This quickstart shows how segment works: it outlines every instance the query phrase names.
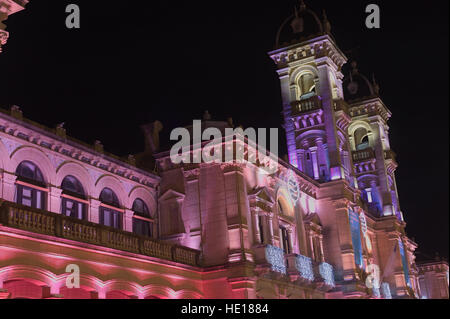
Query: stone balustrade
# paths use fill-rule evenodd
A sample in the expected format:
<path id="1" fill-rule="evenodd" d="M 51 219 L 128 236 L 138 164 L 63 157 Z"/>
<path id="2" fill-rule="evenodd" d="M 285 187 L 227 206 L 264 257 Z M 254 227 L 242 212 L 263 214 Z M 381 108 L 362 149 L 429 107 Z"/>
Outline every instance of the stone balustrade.
<path id="1" fill-rule="evenodd" d="M 359 162 L 364 161 L 375 158 L 375 154 L 373 149 L 372 148 L 368 148 L 366 149 L 352 152 L 353 163 L 354 162 Z"/>
<path id="2" fill-rule="evenodd" d="M 199 266 L 199 251 L 185 247 L 166 243 L 102 225 L 61 215 L 42 210 L 31 208 L 21 205 L 5 201 L 0 202 L 0 224 L 9 227 L 32 232 L 101 246 L 167 260 L 194 266 Z"/>
<path id="3" fill-rule="evenodd" d="M 322 102 L 319 96 L 316 95 L 311 97 L 310 98 L 292 102 L 291 107 L 292 105 L 293 114 L 299 114 L 308 112 L 320 109 L 322 108 Z"/>

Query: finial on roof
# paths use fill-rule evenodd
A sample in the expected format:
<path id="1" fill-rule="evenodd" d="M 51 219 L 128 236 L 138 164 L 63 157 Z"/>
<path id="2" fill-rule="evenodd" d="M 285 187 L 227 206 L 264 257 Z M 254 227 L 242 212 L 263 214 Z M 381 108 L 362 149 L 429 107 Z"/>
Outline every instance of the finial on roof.
<path id="1" fill-rule="evenodd" d="M 300 6 L 300 11 L 302 11 L 306 9 L 306 4 L 305 6 L 304 0 L 300 0 L 300 4 L 299 8 Z"/>
<path id="2" fill-rule="evenodd" d="M 375 76 L 373 72 L 372 77 L 373 86 L 375 94 L 379 95 L 380 88 L 375 78 Z"/>
<path id="3" fill-rule="evenodd" d="M 210 120 L 211 120 L 211 116 L 208 111 L 209 110 L 206 110 L 203 115 L 203 120 L 207 121 Z"/>
<path id="4" fill-rule="evenodd" d="M 357 74 L 358 72 L 357 66 L 357 62 L 356 61 L 352 61 L 351 64 L 352 69 L 351 73 L 353 74 Z"/>
<path id="5" fill-rule="evenodd" d="M 330 33 L 331 31 L 331 25 L 327 17 L 326 12 L 327 11 L 323 10 L 323 23 L 324 29 L 326 33 Z"/>
<path id="6" fill-rule="evenodd" d="M 437 261 L 441 261 L 441 260 L 440 256 L 438 252 L 435 252 L 435 260 Z"/>

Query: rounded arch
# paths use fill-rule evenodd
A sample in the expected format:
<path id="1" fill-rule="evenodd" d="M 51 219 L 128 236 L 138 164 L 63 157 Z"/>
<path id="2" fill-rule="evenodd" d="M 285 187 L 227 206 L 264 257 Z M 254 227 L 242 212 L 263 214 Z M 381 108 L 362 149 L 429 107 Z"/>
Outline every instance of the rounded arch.
<path id="1" fill-rule="evenodd" d="M 95 290 L 88 287 L 87 287 L 80 285 L 80 287 L 78 288 L 68 288 L 65 286 L 60 288 L 60 295 L 62 295 L 64 299 L 96 299 L 97 295 Z"/>
<path id="2" fill-rule="evenodd" d="M 10 161 L 9 153 L 4 144 L 2 139 L 0 139 L 0 170 L 6 169 L 4 168 L 9 165 L 6 164 Z"/>
<path id="3" fill-rule="evenodd" d="M 9 163 L 8 171 L 15 172 L 19 164 L 24 161 L 29 161 L 36 165 L 41 171 L 43 175 L 44 179 L 47 184 L 55 185 L 55 179 L 56 173 L 54 168 L 50 160 L 44 152 L 34 147 L 28 146 L 24 146 L 15 150 L 11 155 L 11 160 Z"/>
<path id="4" fill-rule="evenodd" d="M 296 137 L 296 142 L 297 148 L 303 148 L 302 143 L 302 142 L 306 140 L 310 140 L 310 144 L 311 146 L 316 144 L 314 140 L 314 139 L 318 138 L 322 138 L 324 145 L 327 141 L 326 136 L 326 132 L 323 130 L 311 130 L 303 133 Z"/>
<path id="5" fill-rule="evenodd" d="M 360 141 L 356 141 L 355 138 L 355 132 L 356 134 L 358 130 L 365 130 L 366 133 L 368 137 L 368 145 L 371 147 L 375 146 L 374 145 L 374 139 L 372 133 L 372 129 L 369 123 L 368 123 L 364 121 L 356 121 L 349 126 L 348 132 L 350 143 L 351 148 L 354 152 L 356 150 L 357 146 Z M 361 140 L 363 137 L 365 136 L 361 136 Z"/>
<path id="6" fill-rule="evenodd" d="M 280 187 L 277 192 L 276 200 L 277 202 L 277 208 L 279 215 L 294 217 L 295 215 L 295 206 L 288 191 L 285 187 Z"/>
<path id="7" fill-rule="evenodd" d="M 11 266 L 0 268 L 0 280 L 5 282 L 11 280 L 25 280 L 29 281 L 38 285 L 47 286 L 51 286 L 55 283 L 55 279 L 57 276 L 50 271 L 39 267 L 23 265 L 15 265 Z"/>
<path id="8" fill-rule="evenodd" d="M 305 65 L 298 68 L 291 74 L 290 79 L 290 85 L 296 85 L 300 77 L 305 74 L 312 74 L 314 77 L 314 79 L 318 79 L 318 69 L 311 65 Z"/>
<path id="9" fill-rule="evenodd" d="M 3 287 L 5 289 L 8 291 L 10 299 L 41 299 L 49 297 L 50 295 L 48 287 L 44 284 L 34 281 L 35 280 L 24 279 L 14 279 L 4 282 Z"/>
<path id="10" fill-rule="evenodd" d="M 106 282 L 104 289 L 106 299 L 129 299 L 132 297 L 139 297 L 142 287 L 138 284 L 130 282 L 119 280 L 112 280 Z"/>
<path id="11" fill-rule="evenodd" d="M 129 197 L 128 199 L 130 204 L 129 208 L 132 209 L 133 204 L 136 199 L 141 199 L 147 206 L 150 212 L 150 215 L 154 215 L 157 209 L 157 203 L 152 193 L 147 189 L 141 186 L 135 186 L 130 192 Z"/>
<path id="12" fill-rule="evenodd" d="M 120 180 L 113 176 L 109 175 L 102 175 L 96 182 L 92 197 L 99 198 L 101 193 L 104 188 L 109 188 L 117 195 L 120 205 L 124 207 L 130 207 L 128 196 Z"/>
<path id="13" fill-rule="evenodd" d="M 86 168 L 82 165 L 75 162 L 69 161 L 61 164 L 57 169 L 56 174 L 55 185 L 59 187 L 66 176 L 70 175 L 76 178 L 80 182 L 84 189 L 87 196 L 92 195 L 94 187 L 93 181 Z"/>

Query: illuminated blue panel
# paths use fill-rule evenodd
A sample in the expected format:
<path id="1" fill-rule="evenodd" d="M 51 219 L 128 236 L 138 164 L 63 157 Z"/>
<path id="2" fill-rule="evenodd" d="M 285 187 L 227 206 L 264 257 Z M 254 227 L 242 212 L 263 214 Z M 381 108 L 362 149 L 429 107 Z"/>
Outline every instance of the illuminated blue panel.
<path id="1" fill-rule="evenodd" d="M 392 299 L 392 297 L 391 295 L 389 283 L 382 283 L 381 288 L 382 294 L 384 299 Z"/>
<path id="2" fill-rule="evenodd" d="M 403 243 L 400 238 L 399 241 L 399 249 L 401 256 L 403 268 L 406 283 L 410 288 L 411 286 L 411 284 L 409 274 L 409 270 L 404 247 Z"/>
<path id="3" fill-rule="evenodd" d="M 355 262 L 359 267 L 360 268 L 364 268 L 363 254 L 361 241 L 360 224 L 360 220 L 358 214 L 354 212 L 354 211 L 350 209 L 349 212 L 349 217 L 351 233 L 353 248 L 354 252 Z"/>

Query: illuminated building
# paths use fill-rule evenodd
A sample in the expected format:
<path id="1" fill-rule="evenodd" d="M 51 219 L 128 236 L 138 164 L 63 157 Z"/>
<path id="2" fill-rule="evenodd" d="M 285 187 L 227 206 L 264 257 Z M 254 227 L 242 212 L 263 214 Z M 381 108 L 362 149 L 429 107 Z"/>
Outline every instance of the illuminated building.
<path id="1" fill-rule="evenodd" d="M 0 114 L 0 192 L 2 200 L 0 210 L 0 296 L 6 298 L 373 298 L 433 297 L 428 278 L 441 278 L 445 270 L 431 276 L 434 266 L 417 268 L 414 252 L 417 246 L 405 233 L 405 220 L 400 208 L 395 180 L 396 158 L 389 145 L 389 128 L 387 122 L 391 114 L 380 98 L 377 84 L 360 73 L 355 63 L 346 78 L 340 69 L 348 61 L 335 42 L 326 15 L 320 18 L 302 3 L 279 29 L 275 50 L 269 53 L 277 66 L 282 90 L 284 122 L 288 145 L 289 164 L 277 158 L 263 163 L 233 161 L 220 164 L 174 164 L 166 152 L 158 152 L 160 122 L 143 127 L 147 140 L 147 150 L 123 160 L 105 152 L 100 141 L 91 146 L 67 137 L 63 124 L 49 129 L 25 119 L 19 107 L 15 106 Z M 66 288 L 66 267 L 73 264 L 80 267 L 80 288 Z M 0 0 L 2 19 L 24 7 L 26 1 Z M 223 148 L 255 149 L 251 142 L 223 140 Z M 372 289 L 366 280 L 374 264 L 381 270 L 379 281 Z M 232 123 L 212 121 L 207 114 L 202 123 L 203 127 L 232 128 Z M 148 170 L 150 159 L 156 162 L 157 171 Z M 421 294 L 421 287 L 427 287 L 427 294 Z M 267 173 L 266 166 L 272 166 L 272 173 Z"/>

